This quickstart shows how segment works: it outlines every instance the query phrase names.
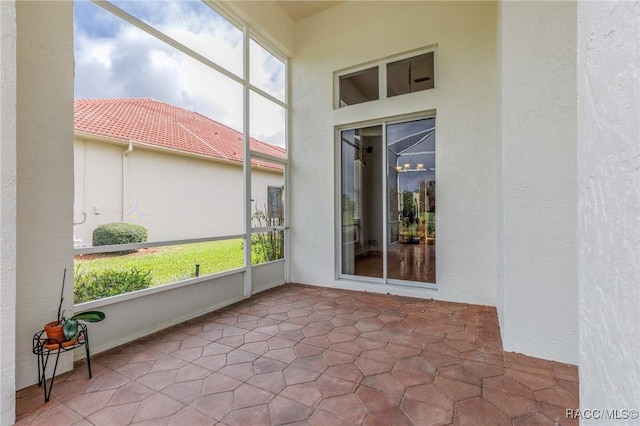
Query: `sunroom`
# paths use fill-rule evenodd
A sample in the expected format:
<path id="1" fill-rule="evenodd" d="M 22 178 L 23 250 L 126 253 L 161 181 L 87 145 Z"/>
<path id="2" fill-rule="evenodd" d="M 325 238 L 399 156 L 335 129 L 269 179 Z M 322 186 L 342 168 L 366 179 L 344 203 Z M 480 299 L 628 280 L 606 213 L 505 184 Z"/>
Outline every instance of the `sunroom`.
<path id="1" fill-rule="evenodd" d="M 499 345 L 499 369 L 512 368 L 527 357 L 539 358 L 537 366 L 565 365 L 580 375 L 580 405 L 564 409 L 612 409 L 629 421 L 638 408 L 640 372 L 640 292 L 634 284 L 640 277 L 639 89 L 640 9 L 633 2 L 241 1 L 165 2 L 79 1 L 1 1 L 1 121 L 0 170 L 3 188 L 0 206 L 1 258 L 0 425 L 16 421 L 16 393 L 39 381 L 32 336 L 57 313 L 63 271 L 74 271 L 74 257 L 120 250 L 74 242 L 87 218 L 96 224 L 111 212 L 118 221 L 168 227 L 147 242 L 126 246 L 134 251 L 233 240 L 241 264 L 188 276 L 156 287 L 74 305 L 72 280 L 66 280 L 63 308 L 69 313 L 98 308 L 108 319 L 89 327 L 92 354 L 96 357 L 150 336 L 168 336 L 172 327 L 204 326 L 233 312 L 237 317 L 259 305 L 262 320 L 291 320 L 287 335 L 319 342 L 315 329 L 374 334 L 401 317 L 424 352 L 429 342 L 415 311 L 442 327 L 443 318 L 428 311 L 432 305 L 458 326 L 443 333 L 473 333 L 473 350 L 482 353 L 481 342 Z M 216 151 L 213 159 L 198 150 L 179 153 L 187 174 L 172 167 L 177 148 L 131 137 L 74 129 L 74 98 L 156 98 L 155 93 L 118 91 L 126 82 L 141 88 L 154 79 L 157 65 L 181 56 L 174 68 L 206 70 L 167 79 L 168 102 L 235 129 L 239 148 L 229 154 L 185 122 L 171 124 L 187 137 Z M 276 359 L 312 371 L 319 363 L 329 370 L 350 356 L 359 375 L 348 399 L 363 411 L 360 417 L 339 416 L 346 395 L 326 395 L 305 405 L 283 387 L 264 400 L 271 416 L 257 422 L 320 421 L 329 412 L 348 422 L 384 421 L 397 414 L 418 425 L 416 386 L 430 385 L 441 376 L 436 367 L 422 383 L 413 383 L 393 369 L 415 355 L 412 342 L 391 337 L 386 352 L 399 357 L 388 371 L 372 370 L 363 352 L 383 349 L 375 347 L 321 353 L 292 349 L 295 360 Z M 144 37 L 156 61 L 143 68 L 133 54 L 120 56 L 122 74 L 105 62 L 114 47 L 106 42 L 113 34 L 95 28 L 109 19 L 142 36 L 115 47 L 123 49 Z M 100 171 L 96 193 L 113 193 L 113 200 L 79 202 L 79 192 L 90 187 L 88 178 L 78 179 L 78 153 L 97 143 L 99 136 L 113 156 L 83 168 Z M 391 382 L 366 376 L 391 375 L 403 385 L 396 406 L 374 411 L 361 396 L 371 388 L 392 396 Z M 209 44 L 190 38 L 186 6 L 211 35 Z M 277 242 L 278 254 L 256 263 L 254 248 L 262 237 Z M 444 423 L 474 421 L 452 406 L 430 419 Z M 64 375 L 85 352 L 63 353 L 57 373 Z M 275 415 L 296 411 L 277 404 L 290 399 L 304 407 L 302 418 Z M 200 98 L 213 93 L 219 109 L 197 110 Z M 500 335 L 478 334 L 494 315 Z M 292 324 L 304 325 L 315 321 L 314 331 L 295 333 Z M 82 96 L 77 77 L 95 78 Z M 448 342 L 463 363 L 466 345 Z M 106 74 L 81 62 L 92 55 Z M 233 399 L 254 378 L 239 380 Z M 227 168 L 225 176 L 193 171 Z M 79 38 L 78 24 L 88 33 L 93 29 L 95 38 Z M 267 306 L 283 302 L 291 305 L 279 313 Z M 142 417 L 140 408 L 127 422 L 159 419 Z M 233 423 L 226 412 L 208 418 Z M 276 349 L 269 343 L 252 361 Z M 537 405 L 529 415 L 550 415 Z M 164 390 L 148 387 L 161 398 L 169 398 Z M 130 122 L 143 123 L 140 115 L 130 114 Z M 198 404 L 181 401 L 200 415 Z M 80 40 L 89 53 L 79 57 Z M 331 346 L 348 343 L 329 338 Z M 473 393 L 457 404 L 480 397 Z M 367 318 L 377 308 L 376 322 Z M 359 307 L 348 312 L 347 301 Z"/>

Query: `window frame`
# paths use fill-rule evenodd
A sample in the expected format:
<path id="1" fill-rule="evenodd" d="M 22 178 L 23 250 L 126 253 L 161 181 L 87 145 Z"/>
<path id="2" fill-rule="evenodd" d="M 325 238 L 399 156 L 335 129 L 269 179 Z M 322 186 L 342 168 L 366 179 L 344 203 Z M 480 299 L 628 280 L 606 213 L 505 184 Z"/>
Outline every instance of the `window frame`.
<path id="1" fill-rule="evenodd" d="M 243 296 L 251 295 L 252 275 L 251 248 L 251 234 L 257 231 L 251 225 L 251 159 L 260 159 L 283 165 L 284 187 L 288 186 L 289 177 L 287 171 L 290 124 L 290 62 L 287 56 L 254 29 L 248 23 L 237 17 L 223 6 L 207 0 L 201 0 L 204 4 L 243 33 L 243 61 L 242 74 L 238 75 L 180 42 L 153 26 L 106 0 L 90 0 L 97 6 L 144 32 L 235 82 L 243 86 L 243 124 L 242 129 L 244 149 L 243 158 L 243 178 L 244 208 L 242 213 L 244 218 L 244 228 L 242 234 L 226 235 L 204 236 L 198 238 L 157 241 L 143 243 L 103 246 L 86 246 L 73 248 L 73 255 L 103 253 L 111 253 L 129 249 L 133 250 L 137 249 L 166 246 L 244 238 L 244 266 L 235 270 L 244 272 Z M 250 93 L 255 93 L 284 109 L 284 157 L 280 158 L 259 152 L 250 149 L 251 129 L 250 118 Z M 254 42 L 284 64 L 284 99 L 281 100 L 251 83 L 250 70 L 250 41 Z M 288 228 L 288 191 L 285 190 L 283 201 L 284 226 L 276 227 L 285 233 L 284 273 L 286 281 L 289 274 L 288 257 L 289 237 Z M 155 288 L 169 288 L 200 282 L 205 279 L 229 273 L 229 271 L 177 281 L 161 285 Z M 86 303 L 99 302 L 104 299 L 97 299 Z"/>
<path id="2" fill-rule="evenodd" d="M 438 87 L 438 43 L 430 45 L 371 61 L 338 70 L 333 73 L 333 109 L 338 109 L 351 107 L 357 105 L 368 104 L 372 102 L 379 102 L 391 98 L 395 98 L 416 93 L 428 92 Z M 420 56 L 432 52 L 434 56 L 433 83 L 433 88 L 387 97 L 387 66 L 392 63 Z M 340 78 L 361 71 L 378 67 L 378 99 L 358 103 L 350 105 L 340 106 Z"/>

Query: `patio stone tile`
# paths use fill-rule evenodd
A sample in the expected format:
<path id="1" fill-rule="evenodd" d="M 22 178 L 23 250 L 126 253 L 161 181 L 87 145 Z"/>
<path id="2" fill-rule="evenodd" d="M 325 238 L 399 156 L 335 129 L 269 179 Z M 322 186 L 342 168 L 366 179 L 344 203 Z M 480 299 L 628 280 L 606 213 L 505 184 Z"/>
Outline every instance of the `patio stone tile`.
<path id="1" fill-rule="evenodd" d="M 294 361 L 297 357 L 293 349 L 291 348 L 283 348 L 281 349 L 277 349 L 266 352 L 263 356 L 269 358 L 279 361 L 287 363 Z"/>
<path id="2" fill-rule="evenodd" d="M 301 340 L 299 344 L 303 344 L 322 348 L 326 348 L 330 347 L 333 343 L 326 335 L 320 335 L 322 336 L 306 337 Z"/>
<path id="3" fill-rule="evenodd" d="M 555 386 L 553 387 L 536 391 L 534 393 L 535 399 L 540 402 L 568 407 L 578 407 L 578 396 L 575 395 L 559 386 Z"/>
<path id="4" fill-rule="evenodd" d="M 364 407 L 367 412 L 371 412 L 390 409 L 398 407 L 402 397 L 401 395 L 386 393 L 379 390 L 362 385 L 356 390 L 356 395 Z"/>
<path id="5" fill-rule="evenodd" d="M 203 396 L 191 402 L 190 406 L 196 409 L 210 418 L 220 421 L 230 412 L 233 406 L 233 392 L 229 391 L 227 392 L 217 393 Z"/>
<path id="6" fill-rule="evenodd" d="M 325 351 L 325 348 L 320 346 L 315 346 L 303 343 L 298 343 L 292 348 L 298 357 L 304 357 L 321 354 Z"/>
<path id="7" fill-rule="evenodd" d="M 256 426 L 267 426 L 271 424 L 268 407 L 265 405 L 261 405 L 257 406 L 254 406 L 232 411 L 224 419 L 223 423 L 230 426 L 234 425 L 243 426 L 249 425 Z"/>
<path id="8" fill-rule="evenodd" d="M 245 381 L 254 374 L 253 365 L 250 361 L 246 363 L 236 364 L 224 367 L 218 370 L 218 372 L 224 375 L 241 381 Z"/>
<path id="9" fill-rule="evenodd" d="M 315 410 L 308 420 L 310 426 L 325 426 L 329 425 L 334 426 L 353 426 L 354 422 L 340 417 L 332 413 L 327 412 L 322 410 Z"/>
<path id="10" fill-rule="evenodd" d="M 147 361 L 143 362 L 138 362 L 134 364 L 128 364 L 116 369 L 116 371 L 126 377 L 132 379 L 136 379 L 143 376 L 151 371 L 154 361 Z"/>
<path id="11" fill-rule="evenodd" d="M 565 419 L 566 409 L 579 406 L 578 367 L 502 351 L 495 308 L 289 284 L 95 356 L 92 361 L 94 378 L 89 379 L 85 362 L 75 363 L 76 370 L 58 375 L 51 402 L 44 404 L 42 389 L 34 386 L 16 392 L 17 424 L 51 424 L 49 413 L 60 413 L 54 424 L 135 425 L 286 424 L 290 426 L 358 424 L 375 425 L 433 424 L 578 425 L 577 419 Z"/>
<path id="12" fill-rule="evenodd" d="M 487 388 L 483 389 L 483 397 L 501 410 L 510 417 L 514 418 L 525 414 L 539 411 L 538 403 L 533 399 L 525 398 L 518 396 Z"/>
<path id="13" fill-rule="evenodd" d="M 272 359 L 265 357 L 261 357 L 253 362 L 254 374 L 258 375 L 277 371 L 281 371 L 285 369 L 289 364 L 283 362 Z"/>
<path id="14" fill-rule="evenodd" d="M 52 397 L 56 399 L 59 402 L 66 402 L 86 391 L 97 378 L 85 380 L 81 380 L 65 381 L 58 383 L 58 378 L 56 378 L 52 392 Z M 21 408 L 32 399 L 33 399 L 37 406 L 39 400 L 43 403 L 43 389 L 36 386 L 35 389 L 37 389 L 36 395 L 25 398 L 19 398 L 17 401 L 17 408 Z"/>
<path id="15" fill-rule="evenodd" d="M 184 407 L 184 405 L 173 399 L 161 394 L 157 393 L 141 402 L 133 419 L 133 423 L 154 419 L 159 419 L 168 417 L 175 413 Z"/>
<path id="16" fill-rule="evenodd" d="M 237 349 L 257 355 L 261 355 L 265 353 L 269 350 L 269 346 L 266 341 L 260 341 L 256 342 L 246 343 L 242 345 Z"/>
<path id="17" fill-rule="evenodd" d="M 217 373 L 214 373 L 203 381 L 202 394 L 205 395 L 209 394 L 226 392 L 234 390 L 242 384 L 242 382 L 233 378 Z"/>
<path id="18" fill-rule="evenodd" d="M 130 382 L 130 379 L 114 371 L 112 371 L 101 376 L 95 379 L 91 385 L 83 392 L 93 392 L 98 391 L 118 388 Z"/>
<path id="19" fill-rule="evenodd" d="M 272 401 L 268 403 L 271 424 L 277 425 L 290 423 L 298 421 L 303 421 L 307 419 L 313 410 L 308 406 L 282 396 L 276 396 Z"/>
<path id="20" fill-rule="evenodd" d="M 253 376 L 246 382 L 262 389 L 276 394 L 286 387 L 286 383 L 284 375 L 281 371 L 272 372 Z"/>
<path id="21" fill-rule="evenodd" d="M 208 331 L 204 331 L 196 335 L 195 337 L 205 340 L 210 341 L 215 341 L 223 337 L 222 334 L 222 330 L 210 330 Z M 199 346 L 201 345 L 196 345 Z"/>
<path id="22" fill-rule="evenodd" d="M 361 382 L 364 377 L 364 375 L 359 367 L 354 363 L 344 364 L 329 367 L 323 374 L 334 377 L 350 381 L 357 384 Z"/>
<path id="23" fill-rule="evenodd" d="M 533 392 L 527 387 L 518 381 L 508 376 L 503 375 L 501 376 L 486 378 L 483 381 L 483 389 L 489 389 L 496 390 L 517 396 L 530 399 L 534 399 Z"/>
<path id="24" fill-rule="evenodd" d="M 459 401 L 481 395 L 481 388 L 478 386 L 440 376 L 434 378 L 434 384 L 450 399 L 453 401 Z"/>
<path id="25" fill-rule="evenodd" d="M 405 397 L 417 401 L 426 403 L 437 406 L 446 410 L 453 411 L 454 407 L 454 401 L 450 399 L 447 395 L 442 392 L 440 388 L 431 383 L 408 388 L 405 393 Z"/>
<path id="26" fill-rule="evenodd" d="M 289 366 L 283 371 L 287 385 L 295 385 L 295 384 L 307 382 L 315 380 L 316 378 L 320 376 L 320 372 L 293 366 Z"/>
<path id="27" fill-rule="evenodd" d="M 226 365 L 226 357 L 225 353 L 220 355 L 204 356 L 193 361 L 193 363 L 205 368 L 211 371 L 216 371 L 218 370 Z"/>
<path id="28" fill-rule="evenodd" d="M 132 420 L 140 405 L 140 402 L 134 402 L 115 406 L 109 406 L 98 411 L 87 418 L 91 423 L 97 426 L 106 426 L 123 425 L 131 423 Z"/>
<path id="29" fill-rule="evenodd" d="M 228 346 L 232 348 L 236 348 L 244 344 L 244 339 L 242 335 L 237 335 L 235 336 L 223 337 L 217 340 L 216 342 L 223 345 Z"/>
<path id="30" fill-rule="evenodd" d="M 492 404 L 482 398 L 472 398 L 456 403 L 455 409 L 454 420 L 454 425 L 478 425 L 478 419 L 482 419 L 485 424 L 499 426 L 511 426 L 511 419 L 505 414 Z"/>
<path id="31" fill-rule="evenodd" d="M 389 362 L 383 362 L 372 359 L 364 358 L 359 358 L 354 362 L 360 369 L 365 376 L 368 376 L 388 372 L 393 368 L 393 363 Z"/>
<path id="32" fill-rule="evenodd" d="M 301 403 L 310 407 L 314 407 L 323 397 L 318 385 L 315 381 L 306 382 L 288 386 L 280 392 L 280 395 Z"/>
<path id="33" fill-rule="evenodd" d="M 202 395 L 202 389 L 204 380 L 194 380 L 185 382 L 172 384 L 163 389 L 162 393 L 184 404 L 187 404 Z"/>
<path id="34" fill-rule="evenodd" d="M 552 387 L 556 385 L 555 381 L 550 377 L 537 375 L 531 373 L 518 370 L 514 370 L 509 368 L 505 368 L 505 375 L 514 379 L 533 391 L 539 390 Z"/>
<path id="35" fill-rule="evenodd" d="M 315 381 L 320 391 L 325 398 L 330 397 L 352 393 L 356 390 L 357 384 L 347 380 L 344 380 L 323 374 L 319 377 Z"/>
<path id="36" fill-rule="evenodd" d="M 323 410 L 328 411 L 354 423 L 358 423 L 362 421 L 366 415 L 364 407 L 358 398 L 353 394 L 348 394 L 325 399 L 320 403 L 319 408 Z"/>
<path id="37" fill-rule="evenodd" d="M 266 391 L 245 383 L 241 385 L 233 391 L 233 409 L 243 408 L 266 403 L 273 398 L 274 394 L 271 392 Z"/>
<path id="38" fill-rule="evenodd" d="M 406 397 L 403 401 L 401 406 L 403 411 L 412 423 L 418 425 L 443 425 L 451 423 L 453 416 L 453 412 L 444 408 L 414 400 Z M 478 421 L 481 417 L 476 418 L 476 426 Z"/>
<path id="39" fill-rule="evenodd" d="M 184 407 L 176 413 L 169 418 L 168 425 L 173 426 L 179 426 L 188 425 L 192 426 L 209 425 L 212 423 L 211 419 L 191 407 Z"/>
<path id="40" fill-rule="evenodd" d="M 157 391 L 161 390 L 173 383 L 173 380 L 178 370 L 169 370 L 167 371 L 163 371 L 150 373 L 137 379 L 138 382 L 148 387 Z"/>
<path id="41" fill-rule="evenodd" d="M 116 390 L 115 392 L 107 404 L 107 406 L 124 405 L 131 404 L 129 403 L 142 401 L 154 393 L 154 391 L 138 383 L 132 382 Z"/>
<path id="42" fill-rule="evenodd" d="M 311 355 L 313 356 L 300 357 L 291 363 L 291 366 L 316 371 L 321 373 L 328 367 L 327 363 L 321 355 Z"/>
<path id="43" fill-rule="evenodd" d="M 365 426 L 389 426 L 387 425 L 400 426 L 411 425 L 413 424 L 399 408 L 391 408 L 391 409 L 380 411 L 375 412 L 368 415 L 364 422 Z"/>
<path id="44" fill-rule="evenodd" d="M 60 424 L 68 424 L 70 425 L 83 419 L 81 416 L 65 405 L 58 405 L 48 410 L 39 413 L 29 425 L 48 426 L 57 422 Z"/>
<path id="45" fill-rule="evenodd" d="M 359 356 L 362 352 L 361 348 L 357 344 L 353 342 L 345 342 L 341 343 L 337 343 L 329 346 L 328 348 L 332 350 L 349 354 L 356 356 Z"/>
<path id="46" fill-rule="evenodd" d="M 215 342 L 213 342 L 207 345 L 202 348 L 202 356 L 206 356 L 215 355 L 225 354 L 233 350 L 233 347 L 232 347 Z"/>
<path id="47" fill-rule="evenodd" d="M 193 361 L 202 357 L 203 349 L 202 347 L 195 347 L 197 348 L 181 349 L 171 352 L 172 356 L 185 361 L 189 362 Z"/>

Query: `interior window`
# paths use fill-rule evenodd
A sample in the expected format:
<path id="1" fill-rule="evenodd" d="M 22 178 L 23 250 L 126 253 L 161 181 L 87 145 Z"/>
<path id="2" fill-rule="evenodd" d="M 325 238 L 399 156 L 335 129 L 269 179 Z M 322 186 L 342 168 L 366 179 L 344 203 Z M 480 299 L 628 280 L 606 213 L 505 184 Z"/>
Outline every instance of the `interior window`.
<path id="1" fill-rule="evenodd" d="M 379 99 L 379 86 L 378 67 L 375 67 L 341 76 L 340 75 L 339 81 L 340 107 L 356 104 Z"/>
<path id="2" fill-rule="evenodd" d="M 430 52 L 425 54 L 393 62 L 387 64 L 387 97 L 395 96 L 434 88 L 434 52 Z"/>

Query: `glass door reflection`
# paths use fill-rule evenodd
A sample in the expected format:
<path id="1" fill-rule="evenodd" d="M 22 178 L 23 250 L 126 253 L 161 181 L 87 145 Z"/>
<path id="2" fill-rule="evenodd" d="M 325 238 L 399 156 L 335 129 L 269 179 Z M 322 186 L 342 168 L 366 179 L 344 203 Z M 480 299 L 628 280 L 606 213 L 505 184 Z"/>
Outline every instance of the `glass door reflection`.
<path id="1" fill-rule="evenodd" d="M 435 118 L 386 125 L 387 157 L 387 204 L 388 208 L 387 217 L 387 278 L 391 280 L 411 281 L 429 283 L 436 283 L 436 269 L 435 188 Z"/>

